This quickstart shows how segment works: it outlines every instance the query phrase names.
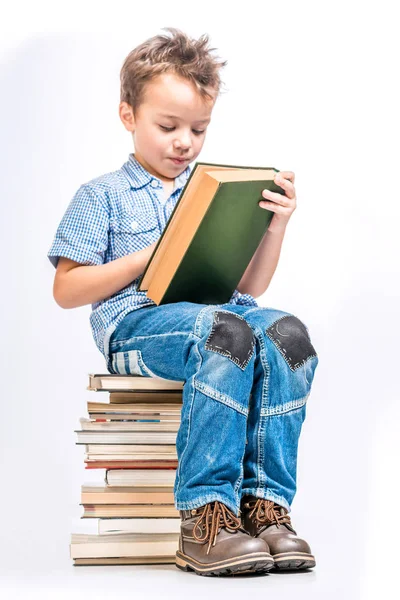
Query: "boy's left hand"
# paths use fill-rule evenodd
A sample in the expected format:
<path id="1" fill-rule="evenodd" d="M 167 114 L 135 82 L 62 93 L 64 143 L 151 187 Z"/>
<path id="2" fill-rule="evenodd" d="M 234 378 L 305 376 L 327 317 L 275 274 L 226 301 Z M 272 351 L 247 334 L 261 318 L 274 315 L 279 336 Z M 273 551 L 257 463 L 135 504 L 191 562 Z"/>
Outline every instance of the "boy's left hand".
<path id="1" fill-rule="evenodd" d="M 280 232 L 284 232 L 287 224 L 293 212 L 296 208 L 296 194 L 294 186 L 295 176 L 294 172 L 288 171 L 281 171 L 274 177 L 274 182 L 285 191 L 285 195 L 270 191 L 266 189 L 262 191 L 263 197 L 268 199 L 259 202 L 259 206 L 275 213 L 267 230 L 274 233 Z"/>

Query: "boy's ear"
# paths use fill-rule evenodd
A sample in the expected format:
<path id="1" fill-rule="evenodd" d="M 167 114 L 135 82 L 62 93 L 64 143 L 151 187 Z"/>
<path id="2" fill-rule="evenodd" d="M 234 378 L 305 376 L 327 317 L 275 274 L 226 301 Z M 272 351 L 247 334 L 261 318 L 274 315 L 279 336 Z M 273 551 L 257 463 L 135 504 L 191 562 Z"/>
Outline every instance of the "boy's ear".
<path id="1" fill-rule="evenodd" d="M 119 115 L 122 122 L 125 128 L 129 131 L 133 133 L 135 129 L 135 120 L 132 107 L 126 102 L 121 102 L 119 106 Z"/>

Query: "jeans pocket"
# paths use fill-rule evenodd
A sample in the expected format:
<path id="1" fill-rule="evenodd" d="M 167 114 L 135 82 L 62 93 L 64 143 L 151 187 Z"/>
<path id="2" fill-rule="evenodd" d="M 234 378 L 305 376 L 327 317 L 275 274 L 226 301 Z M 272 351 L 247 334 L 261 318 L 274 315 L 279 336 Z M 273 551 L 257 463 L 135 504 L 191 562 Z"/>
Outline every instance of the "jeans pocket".
<path id="1" fill-rule="evenodd" d="M 114 374 L 129 375 L 137 375 L 147 377 L 157 377 L 146 365 L 143 360 L 141 351 L 137 349 L 132 349 L 127 351 L 112 352 L 110 353 L 111 369 Z"/>

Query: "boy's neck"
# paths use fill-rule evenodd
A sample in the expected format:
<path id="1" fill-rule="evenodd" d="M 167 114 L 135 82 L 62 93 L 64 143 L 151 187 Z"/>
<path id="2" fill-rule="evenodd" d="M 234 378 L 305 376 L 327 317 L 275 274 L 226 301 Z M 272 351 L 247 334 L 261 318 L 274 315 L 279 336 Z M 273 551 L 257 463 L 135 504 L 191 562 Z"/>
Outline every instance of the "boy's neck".
<path id="1" fill-rule="evenodd" d="M 169 185 L 174 185 L 175 178 L 168 178 L 156 172 L 141 156 L 136 154 L 137 153 L 133 153 L 133 156 L 136 160 L 138 162 L 152 175 L 157 178 L 161 180 L 164 184 Z"/>

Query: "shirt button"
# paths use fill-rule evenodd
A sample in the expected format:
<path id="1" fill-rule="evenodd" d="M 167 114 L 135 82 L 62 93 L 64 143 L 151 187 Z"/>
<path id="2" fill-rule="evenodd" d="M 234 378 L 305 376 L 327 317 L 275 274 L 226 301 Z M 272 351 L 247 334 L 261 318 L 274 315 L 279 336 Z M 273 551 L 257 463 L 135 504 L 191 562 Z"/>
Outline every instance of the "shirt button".
<path id="1" fill-rule="evenodd" d="M 159 185 L 157 180 L 153 179 L 151 181 L 151 185 L 153 188 L 157 188 L 158 186 Z"/>

